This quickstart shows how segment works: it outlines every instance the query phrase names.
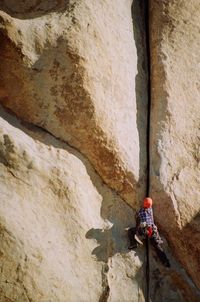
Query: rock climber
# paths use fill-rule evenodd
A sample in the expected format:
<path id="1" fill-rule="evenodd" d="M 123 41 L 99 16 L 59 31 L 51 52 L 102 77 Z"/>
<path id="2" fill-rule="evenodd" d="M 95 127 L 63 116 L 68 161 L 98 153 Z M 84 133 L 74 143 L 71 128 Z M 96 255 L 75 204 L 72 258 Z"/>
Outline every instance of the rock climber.
<path id="1" fill-rule="evenodd" d="M 162 244 L 163 242 L 158 232 L 157 226 L 154 223 L 153 213 L 152 206 L 153 202 L 151 198 L 150 197 L 146 197 L 143 202 L 143 206 L 140 209 L 136 214 L 136 227 L 134 228 L 130 228 L 128 231 L 128 235 L 130 242 L 130 244 L 129 249 L 133 249 L 137 247 L 139 246 L 137 245 L 143 244 L 140 238 L 142 239 L 147 237 L 148 236 L 151 244 L 152 244 L 159 258 L 164 266 L 169 267 L 170 267 L 170 263 L 164 251 L 163 252 Z"/>

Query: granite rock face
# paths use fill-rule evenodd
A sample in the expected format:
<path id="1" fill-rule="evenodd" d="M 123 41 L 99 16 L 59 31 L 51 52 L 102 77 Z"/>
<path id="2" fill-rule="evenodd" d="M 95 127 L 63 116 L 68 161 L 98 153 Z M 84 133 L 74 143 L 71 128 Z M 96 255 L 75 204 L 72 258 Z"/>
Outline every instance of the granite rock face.
<path id="1" fill-rule="evenodd" d="M 137 255 L 127 249 L 128 242 L 125 229 L 134 224 L 134 211 L 116 194 L 118 193 L 135 208 L 139 202 L 138 196 L 144 194 L 146 161 L 145 151 L 140 150 L 139 140 L 146 141 L 146 112 L 147 102 L 144 28 L 140 27 L 141 22 L 136 11 L 141 10 L 135 1 L 133 5 L 133 14 L 140 22 L 133 26 L 132 21 L 131 1 L 117 1 L 113 3 L 106 1 L 32 1 L 1 1 L 0 6 L 0 54 L 2 63 L 0 69 L 0 102 L 10 113 L 1 108 L 0 158 L 1 190 L 2 202 L 0 210 L 1 235 L 1 266 L 0 301 L 26 302 L 30 301 L 43 302 L 67 301 L 71 302 L 118 301 L 144 301 L 144 291 L 145 283 L 143 266 L 144 258 L 144 249 Z M 141 45 L 140 60 L 137 55 L 136 41 Z M 24 124 L 14 118 L 13 113 L 17 115 Z M 140 99 L 140 103 L 136 104 L 136 92 Z M 138 129 L 138 122 L 142 123 L 143 129 Z M 142 161 L 142 170 L 139 162 Z"/>
<path id="2" fill-rule="evenodd" d="M 108 0 L 100 1 L 64 1 L 55 1 L 57 5 L 50 1 L 35 1 L 35 5 L 27 1 L 17 1 L 11 5 L 10 1 L 5 1 L 0 5 L 1 13 L 1 57 L 3 61 L 1 65 L 1 82 L 0 93 L 1 103 L 24 120 L 39 126 L 81 151 L 91 162 L 100 175 L 108 185 L 114 189 L 133 206 L 137 203 L 136 189 L 141 174 L 145 179 L 145 156 L 141 155 L 144 170 L 141 172 L 139 163 L 140 151 L 139 136 L 137 124 L 137 115 L 136 92 L 143 103 L 144 114 L 147 101 L 146 77 L 144 37 L 140 37 L 140 43 L 141 47 L 140 56 L 143 61 L 138 63 L 136 44 L 134 38 L 131 11 L 131 0 L 124 1 L 118 0 L 114 3 Z M 142 27 L 137 31 L 137 23 L 135 30 L 137 36 L 141 35 Z M 136 74 L 141 83 L 136 87 Z M 144 132 L 146 123 L 142 116 Z M 145 139 L 145 132 L 139 135 Z M 144 192 L 144 182 L 140 186 Z M 139 76 L 137 68 L 141 69 Z"/>
<path id="3" fill-rule="evenodd" d="M 5 0 L 0 2 L 0 190 L 1 197 L 0 214 L 0 302 L 144 302 L 146 293 L 145 264 L 145 247 L 129 252 L 126 228 L 134 225 L 135 210 L 146 193 L 147 145 L 147 89 L 148 83 L 144 4 L 139 0 L 99 0 L 21 1 Z M 172 266 L 170 270 L 163 268 L 154 253 L 150 253 L 151 282 L 150 287 L 152 302 L 196 302 L 200 300 L 193 283 L 199 285 L 198 256 L 199 251 L 198 150 L 198 76 L 197 69 L 199 24 L 197 2 L 182 1 L 179 6 L 173 1 L 150 1 L 152 106 L 151 111 L 151 163 L 150 184 L 151 194 L 155 200 L 155 218 L 166 237 L 164 245 Z"/>
<path id="4" fill-rule="evenodd" d="M 199 1 L 158 1 L 151 1 L 150 13 L 151 19 L 150 27 L 151 43 L 151 71 L 152 93 L 151 124 L 151 194 L 155 200 L 155 215 L 173 250 L 177 257 L 194 281 L 196 286 L 200 288 L 200 192 L 200 101 L 200 75 L 199 71 L 200 45 L 200 20 L 199 16 L 200 6 Z"/>
<path id="5" fill-rule="evenodd" d="M 105 296 L 109 296 L 109 301 L 115 302 L 116 288 L 121 289 L 126 286 L 127 290 L 118 292 L 118 301 L 135 301 L 139 297 L 143 302 L 143 255 L 137 256 L 127 250 L 127 241 L 125 228 L 132 223 L 134 213 L 132 209 L 107 187 L 103 183 L 88 161 L 80 154 L 36 127 L 24 127 L 14 118 L 1 110 L 0 127 L 0 142 L 1 158 L 0 173 L 1 187 L 0 232 L 1 243 L 0 252 L 1 266 L 0 289 L 0 302 L 10 301 L 21 302 L 33 301 L 37 302 L 52 301 L 104 301 Z"/>

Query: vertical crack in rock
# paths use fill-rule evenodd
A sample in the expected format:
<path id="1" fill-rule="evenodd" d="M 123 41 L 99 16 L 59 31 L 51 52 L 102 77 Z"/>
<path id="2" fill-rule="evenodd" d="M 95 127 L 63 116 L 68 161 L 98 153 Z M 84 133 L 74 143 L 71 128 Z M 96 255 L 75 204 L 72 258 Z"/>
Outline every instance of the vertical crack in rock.
<path id="1" fill-rule="evenodd" d="M 106 302 L 111 299 L 120 281 L 128 292 L 130 286 L 130 296 L 134 294 L 133 283 L 142 285 L 141 276 L 145 275 L 139 266 L 144 257 L 140 250 L 138 263 L 133 261 L 138 257 L 130 258 L 127 247 L 117 240 L 122 234 L 126 212 L 116 206 L 116 202 L 122 205 L 122 200 L 115 196 L 114 190 L 121 193 L 124 199 L 134 206 L 134 199 L 140 200 L 149 193 L 153 178 L 150 173 L 153 166 L 150 162 L 150 157 L 155 157 L 154 150 L 150 155 L 151 94 L 149 19 L 149 0 L 133 0 L 133 14 L 134 40 L 133 42 L 130 20 L 126 18 L 127 9 L 121 10 L 120 2 L 112 6 L 111 2 L 106 0 L 98 5 L 93 0 L 85 6 L 84 1 L 75 1 L 68 5 L 68 1 L 59 1 L 58 5 L 41 5 L 40 0 L 28 8 L 24 3 L 17 6 L 21 12 L 2 7 L 5 12 L 1 16 L 2 55 L 4 59 L 1 75 L 3 79 L 2 96 L 1 102 L 21 118 L 39 127 L 61 141 L 65 141 L 74 151 L 67 155 L 59 143 L 40 139 L 41 144 L 20 134 L 16 138 L 18 150 L 9 149 L 10 143 L 7 136 L 3 137 L 2 169 L 7 168 L 8 176 L 2 177 L 3 188 L 7 194 L 7 183 L 13 185 L 15 195 L 10 201 L 5 193 L 5 217 L 16 238 L 16 250 L 12 246 L 12 240 L 3 240 L 10 259 L 15 255 L 14 266 L 18 260 L 17 274 L 21 273 L 25 278 L 16 277 L 25 301 L 38 301 L 37 294 L 48 295 L 48 284 L 56 301 L 61 301 L 65 292 L 71 294 L 70 301 L 79 300 L 73 298 L 73 286 L 60 289 L 60 280 L 65 282 L 68 277 L 66 273 L 68 266 L 71 275 L 71 259 L 76 259 L 75 265 L 78 269 L 72 276 L 84 289 L 91 282 L 84 294 L 90 296 L 92 301 Z M 147 243 L 146 301 L 150 301 L 149 291 L 157 285 L 157 292 L 152 294 L 155 302 L 161 300 L 155 297 L 160 290 L 163 298 L 168 297 L 169 287 L 165 288 L 164 279 L 171 278 L 173 282 L 172 286 L 180 291 L 183 286 L 179 266 L 176 272 L 167 273 L 156 264 L 157 274 L 152 270 L 152 282 L 150 287 L 149 254 L 149 247 Z M 86 242 L 88 231 L 96 231 L 96 246 L 92 252 L 103 262 L 102 268 L 90 255 L 93 245 L 88 242 L 81 253 L 68 253 L 68 248 L 75 246 L 77 251 Z M 126 279 L 112 279 L 112 271 L 116 273 L 109 261 L 116 254 L 116 266 L 122 263 L 126 272 L 130 269 Z M 21 254 L 24 248 L 33 256 L 32 265 L 21 267 Z M 91 177 L 93 166 L 101 177 L 102 185 L 112 188 L 105 196 L 100 189 L 100 181 Z M 114 251 L 105 256 L 104 250 L 109 246 L 109 236 L 115 239 L 116 247 Z M 110 110 L 108 99 L 115 99 L 115 106 L 106 117 L 104 128 L 99 119 Z M 123 140 L 127 133 L 137 137 L 139 131 L 139 142 L 134 150 L 131 140 Z M 135 102 L 135 94 L 137 103 L 137 127 L 132 115 L 127 111 L 133 108 L 131 102 Z M 130 141 L 130 157 L 135 158 L 130 166 L 126 159 L 129 148 L 123 148 Z M 96 273 L 96 278 L 86 277 L 81 273 L 90 270 Z M 12 263 L 9 259 L 4 264 L 7 276 Z M 2 123 L 8 133 L 19 134 L 10 127 Z M 104 230 L 104 223 L 107 219 L 113 225 L 108 229 Z M 25 186 L 20 188 L 20 182 L 37 189 L 29 191 Z M 33 272 L 33 282 L 28 282 L 29 270 Z M 135 199 L 135 187 L 132 182 L 139 184 L 136 190 L 140 197 Z M 98 287 L 97 294 L 92 296 L 90 289 Z M 91 164 L 89 172 L 85 163 L 87 157 Z M 61 256 L 58 263 L 52 261 L 56 255 Z M 139 288 L 135 286 L 138 302 L 140 298 Z M 105 212 L 109 207 L 114 209 L 112 215 Z M 17 154 L 16 166 L 10 166 L 9 160 L 13 163 Z M 17 284 L 6 280 L 17 291 Z M 116 48 L 119 53 L 119 58 L 112 55 Z M 111 111 L 113 112 L 113 123 L 109 123 Z M 186 289 L 191 302 L 196 300 L 191 298 L 192 294 Z M 72 230 L 72 237 L 68 236 L 66 229 Z M 122 256 L 118 261 L 118 256 L 128 255 L 126 262 Z M 30 176 L 30 183 L 22 179 Z M 132 54 L 134 63 L 130 69 L 131 58 Z M 102 201 L 101 218 L 99 212 L 101 200 Z M 157 131 L 155 121 L 151 127 Z M 121 120 L 127 122 L 123 129 Z M 37 228 L 31 233 L 36 221 Z M 36 254 L 31 254 L 32 245 Z M 131 278 L 130 285 L 124 282 Z M 1 232 L 1 236 L 5 236 L 6 230 Z M 117 127 L 113 126 L 120 117 Z M 128 132 L 122 132 L 131 125 Z M 135 266 L 138 272 L 131 272 Z M 124 69 L 129 73 L 125 78 Z M 18 164 L 22 167 L 18 174 Z M 41 196 L 38 191 L 46 191 Z M 165 9 L 163 15 L 170 13 Z M 113 131 L 115 139 L 111 142 Z M 112 200 L 110 206 L 107 197 Z M 124 173 L 125 163 L 128 167 Z M 54 228 L 57 236 L 55 242 Z M 35 157 L 36 163 L 30 160 Z M 80 216 L 80 227 L 77 221 Z M 12 301 L 3 294 L 5 299 Z M 122 61 L 123 55 L 127 60 Z M 27 243 L 21 248 L 20 244 Z M 170 35 L 175 31 L 173 27 Z M 99 57 L 103 59 L 99 64 Z M 140 159 L 138 164 L 138 151 Z M 24 139 L 24 144 L 19 141 Z M 81 268 L 79 276 L 79 264 Z M 13 221 L 12 212 L 15 217 Z"/>
<path id="2" fill-rule="evenodd" d="M 146 45 L 147 66 L 147 86 L 148 100 L 147 107 L 148 105 L 147 112 L 147 132 L 146 141 L 147 169 L 147 175 L 146 192 L 146 196 L 149 196 L 150 188 L 150 132 L 151 112 L 151 100 L 150 69 L 150 54 L 149 33 L 149 0 L 145 0 L 145 25 Z M 150 302 L 150 273 L 149 252 L 149 240 L 147 237 L 146 242 L 146 302 Z"/>
<path id="3" fill-rule="evenodd" d="M 157 66 L 152 60 L 154 55 L 154 57 L 158 56 L 153 48 L 153 42 L 159 44 L 159 37 L 157 36 L 158 41 L 152 41 L 152 33 L 154 33 L 155 28 L 153 28 L 152 23 L 153 23 L 152 19 L 154 19 L 155 24 L 153 25 L 157 27 L 159 22 L 157 23 L 155 11 L 153 17 L 153 1 L 149 0 L 144 0 L 145 10 L 145 24 L 146 46 L 147 74 L 148 78 L 147 80 L 148 102 L 147 116 L 146 149 L 147 170 L 146 183 L 146 196 L 152 195 L 152 186 L 154 186 L 153 182 L 156 182 L 153 179 L 153 162 L 152 164 L 153 156 L 155 159 L 155 150 L 152 149 L 152 143 L 154 142 L 152 133 L 157 131 L 153 113 L 155 114 L 154 103 L 154 97 L 152 93 L 155 89 L 155 85 L 153 85 L 153 78 L 155 81 L 155 76 L 153 73 L 152 65 L 154 69 L 159 67 L 157 62 Z M 147 264 L 148 274 L 146 275 L 147 279 L 146 300 L 144 301 L 150 302 L 152 297 L 154 301 L 160 301 L 160 299 L 156 294 L 152 292 L 153 287 L 157 289 L 159 285 L 155 285 L 155 281 L 154 276 L 155 272 L 159 272 L 159 277 L 157 281 L 159 284 L 161 292 L 163 298 L 167 294 L 168 296 L 169 292 L 165 292 L 165 283 L 167 279 L 175 286 L 178 291 L 182 292 L 181 295 L 183 294 L 182 298 L 178 297 L 184 301 L 199 301 L 199 289 L 195 285 L 193 281 L 187 273 L 179 263 L 177 263 L 172 252 L 168 246 L 167 250 L 172 266 L 172 268 L 167 272 L 162 266 L 159 270 L 159 265 L 160 264 L 156 263 L 156 271 L 153 263 L 151 263 L 152 274 L 151 275 L 152 280 L 152 284 L 150 284 L 150 266 L 148 251 L 149 253 L 149 247 L 147 243 Z M 173 196 L 172 201 L 175 203 L 173 207 L 177 208 L 178 216 L 178 224 L 180 219 L 180 211 L 178 208 L 178 203 L 174 195 Z M 156 85 L 162 87 L 161 83 L 159 83 L 160 78 L 157 78 L 158 82 Z M 158 5 L 160 10 L 160 1 Z M 176 174 L 173 176 L 178 178 Z"/>
<path id="4" fill-rule="evenodd" d="M 150 52 L 149 33 L 149 0 L 145 0 L 145 24 L 146 44 L 146 54 L 147 60 L 147 86 L 148 100 L 147 107 L 148 105 L 147 112 L 147 132 L 146 141 L 147 167 L 147 175 L 146 190 L 146 194 L 148 197 L 150 190 L 150 134 L 151 114 L 151 86 L 150 67 Z"/>
<path id="5" fill-rule="evenodd" d="M 102 268 L 102 285 L 103 291 L 100 297 L 99 302 L 104 302 L 108 301 L 109 293 L 110 293 L 110 289 L 108 281 L 107 274 L 109 270 L 109 268 L 108 264 L 105 264 Z"/>
<path id="6" fill-rule="evenodd" d="M 138 0 L 133 0 L 132 5 L 132 13 L 133 29 L 134 41 L 136 49 L 137 63 L 137 73 L 134 79 L 135 93 L 137 113 L 137 128 L 139 139 L 139 175 L 138 188 L 137 193 L 138 201 L 140 201 L 144 198 L 146 194 L 147 180 L 147 125 L 148 105 L 148 67 L 146 45 L 146 33 L 145 10 L 146 10 L 145 3 L 146 0 L 142 1 Z"/>
<path id="7" fill-rule="evenodd" d="M 139 136 L 140 154 L 140 172 L 139 187 L 141 188 L 141 192 L 138 197 L 139 200 L 142 200 L 145 196 L 149 195 L 150 179 L 150 153 L 149 149 L 150 141 L 150 117 L 151 103 L 150 98 L 151 94 L 150 89 L 150 57 L 149 34 L 149 21 L 148 4 L 148 0 L 140 1 L 134 0 L 132 4 L 132 12 L 133 24 L 134 38 L 137 50 L 137 65 L 138 73 L 135 79 L 136 94 L 137 112 L 137 124 Z M 146 261 L 146 266 L 144 266 L 144 277 L 144 281 L 145 283 L 144 288 L 146 288 L 146 301 L 149 301 L 148 297 L 149 295 L 149 247 L 147 243 L 146 248 L 146 259 L 144 259 L 144 264 Z"/>

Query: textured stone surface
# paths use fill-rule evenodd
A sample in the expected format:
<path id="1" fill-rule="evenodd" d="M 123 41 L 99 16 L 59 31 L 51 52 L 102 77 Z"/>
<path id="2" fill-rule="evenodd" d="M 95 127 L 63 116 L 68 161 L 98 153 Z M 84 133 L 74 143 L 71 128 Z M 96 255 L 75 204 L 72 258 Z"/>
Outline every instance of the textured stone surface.
<path id="1" fill-rule="evenodd" d="M 142 28 L 136 23 L 132 28 L 131 1 L 117 1 L 113 4 L 109 1 L 63 1 L 56 2 L 46 1 L 28 2 L 1 1 L 0 6 L 1 10 L 0 47 L 1 64 L 0 71 L 0 102 L 23 120 L 47 130 L 57 137 L 74 146 L 87 156 L 91 164 L 75 150 L 33 127 L 29 130 L 4 113 L 1 120 L 1 187 L 2 203 L 0 214 L 2 246 L 1 251 L 1 302 L 10 301 L 21 302 L 25 301 L 46 302 L 61 301 L 78 302 L 128 301 L 144 300 L 144 283 L 143 272 L 144 250 L 137 254 L 128 251 L 125 227 L 134 225 L 133 211 L 110 189 L 103 184 L 102 180 L 121 194 L 130 203 L 135 206 L 138 201 L 136 194 L 144 193 L 146 163 L 144 150 L 139 148 L 139 140 L 145 140 L 146 130 L 146 82 L 144 49 L 144 39 L 141 35 Z M 138 20 L 139 7 L 133 3 L 133 14 Z M 101 180 L 90 165 L 94 166 L 102 178 Z M 143 125 L 138 132 L 137 125 L 139 121 Z M 136 185 L 140 178 L 140 187 L 136 192 Z M 142 46 L 140 50 L 136 49 L 136 42 Z M 136 105 L 136 95 L 141 99 Z"/>
<path id="2" fill-rule="evenodd" d="M 143 283 L 142 252 L 139 257 L 128 251 L 125 228 L 133 223 L 133 211 L 120 198 L 104 185 L 89 163 L 77 152 L 42 131 L 32 127 L 28 129 L 23 126 L 16 120 L 1 111 L 0 128 L 0 148 L 1 152 L 0 177 L 1 204 L 0 211 L 0 235 L 1 239 L 0 256 L 1 275 L 0 280 L 0 302 L 10 301 L 21 302 L 33 301 L 37 302 L 54 301 L 84 302 L 100 301 L 106 294 L 108 288 L 109 301 L 137 301 L 138 289 Z M 122 288 L 127 287 L 126 294 L 118 292 L 118 299 L 112 298 L 118 286 Z M 113 285 L 112 270 L 117 271 L 120 267 L 120 273 L 115 277 Z M 110 267 L 115 266 L 116 261 L 118 266 L 110 271 Z"/>
<path id="3" fill-rule="evenodd" d="M 78 301 L 89 302 L 100 301 L 117 302 L 144 301 L 145 289 L 145 249 L 141 248 L 136 251 L 129 251 L 125 229 L 134 223 L 134 212 L 125 202 L 103 183 L 88 161 L 80 153 L 41 130 L 33 126 L 23 125 L 17 120 L 1 109 L 0 114 L 0 190 L 1 196 L 0 219 L 0 236 L 1 240 L 0 255 L 0 302 L 29 302 L 64 301 L 74 302 Z M 181 268 L 171 259 L 173 270 L 167 271 L 151 256 L 151 287 L 152 297 L 155 302 L 168 301 L 195 302 L 194 294 L 185 277 L 179 273 Z"/>
<path id="4" fill-rule="evenodd" d="M 0 95 L 1 103 L 15 113 L 24 120 L 35 124 L 47 130 L 78 149 L 87 156 L 106 183 L 117 191 L 131 204 L 135 205 L 137 201 L 136 193 L 138 181 L 141 175 L 140 188 L 144 191 L 146 160 L 140 149 L 139 139 L 145 139 L 146 125 L 144 114 L 137 116 L 136 93 L 143 107 L 144 113 L 147 102 L 144 48 L 144 37 L 140 37 L 142 26 L 139 30 L 136 22 L 134 28 L 137 41 L 141 44 L 136 47 L 132 23 L 131 10 L 131 1 L 124 1 L 118 0 L 114 2 L 108 0 L 98 1 L 85 1 L 57 1 L 57 5 L 46 1 L 36 1 L 34 5 L 27 1 L 2 1 L 0 5 L 1 13 L 1 48 Z M 137 123 L 141 120 L 143 124 L 138 134 Z M 140 171 L 139 158 L 141 156 L 142 168 Z M 141 48 L 137 58 L 137 47 Z"/>
<path id="5" fill-rule="evenodd" d="M 13 113 L 9 113 L 0 108 L 0 192 L 1 196 L 0 217 L 0 235 L 1 239 L 0 254 L 0 302 L 98 302 L 143 302 L 145 289 L 145 266 L 144 247 L 132 252 L 128 250 L 125 228 L 134 224 L 134 212 L 124 201 L 135 208 L 146 191 L 146 149 L 147 85 L 144 26 L 142 1 L 132 0 L 71 1 L 20 1 L 6 0 L 0 2 L 0 103 Z M 198 285 L 198 248 L 189 237 L 196 230 L 195 237 L 199 241 L 198 202 L 194 202 L 194 196 L 198 197 L 198 172 L 196 165 L 198 158 L 197 132 L 198 128 L 197 110 L 197 96 L 191 88 L 197 78 L 194 73 L 198 51 L 195 41 L 198 30 L 198 19 L 194 10 L 195 3 L 181 2 L 180 9 L 175 2 L 152 1 L 151 20 L 152 74 L 153 99 L 152 114 L 152 193 L 156 201 L 156 218 L 169 241 L 165 246 L 172 265 L 170 270 L 163 268 L 151 252 L 151 297 L 153 302 L 196 302 L 200 300 L 193 284 L 181 266 L 173 257 L 174 252 Z M 189 257 L 190 269 L 186 261 L 186 251 Z M 188 117 L 189 123 L 184 125 L 184 117 Z M 14 112 L 22 122 L 12 116 Z M 183 109 L 183 99 L 188 109 Z M 181 18 L 187 13 L 187 19 Z"/>
<path id="6" fill-rule="evenodd" d="M 151 35 L 152 103 L 151 126 L 151 193 L 156 203 L 155 212 L 156 218 L 166 235 L 174 252 L 192 278 L 196 285 L 200 288 L 200 215 L 200 169 L 200 101 L 200 75 L 199 71 L 200 57 L 200 20 L 199 16 L 200 6 L 200 1 L 156 1 L 151 1 Z"/>

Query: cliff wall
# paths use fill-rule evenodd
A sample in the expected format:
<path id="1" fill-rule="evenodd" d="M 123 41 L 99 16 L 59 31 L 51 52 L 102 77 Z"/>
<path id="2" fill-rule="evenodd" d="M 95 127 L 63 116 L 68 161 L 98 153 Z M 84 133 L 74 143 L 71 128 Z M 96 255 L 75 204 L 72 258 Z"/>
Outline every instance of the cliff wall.
<path id="1" fill-rule="evenodd" d="M 164 240 L 164 246 L 171 263 L 171 269 L 163 268 L 152 250 L 150 254 L 151 277 L 150 281 L 151 297 L 153 302 L 190 301 L 199 302 L 199 184 L 198 172 L 199 154 L 199 91 L 198 87 L 199 27 L 199 4 L 195 1 L 181 1 L 181 6 L 175 1 L 149 1 L 149 15 L 147 3 L 137 0 L 103 0 L 17 1 L 5 0 L 0 2 L 0 184 L 1 199 L 0 214 L 1 259 L 0 302 L 95 302 L 137 302 L 145 301 L 146 286 L 145 263 L 145 247 L 129 252 L 126 228 L 135 225 L 135 210 L 139 207 L 148 187 L 155 202 L 155 219 L 159 226 Z M 150 184 L 147 183 L 147 171 L 150 167 Z M 150 138 L 149 159 L 146 144 Z M 148 80 L 148 64 L 150 68 L 150 84 Z M 146 24 L 151 28 L 148 36 Z M 146 122 L 150 112 L 150 125 Z M 147 50 L 150 44 L 150 58 Z"/>

